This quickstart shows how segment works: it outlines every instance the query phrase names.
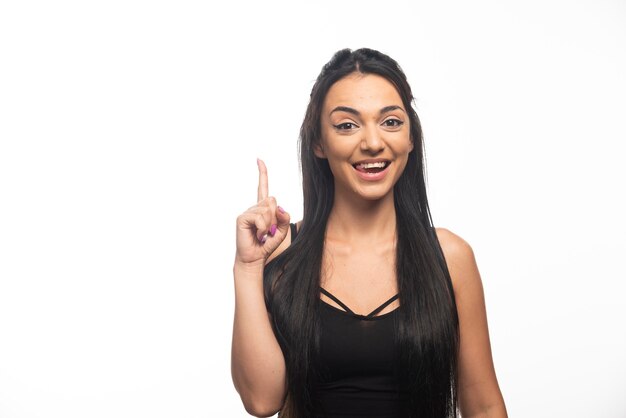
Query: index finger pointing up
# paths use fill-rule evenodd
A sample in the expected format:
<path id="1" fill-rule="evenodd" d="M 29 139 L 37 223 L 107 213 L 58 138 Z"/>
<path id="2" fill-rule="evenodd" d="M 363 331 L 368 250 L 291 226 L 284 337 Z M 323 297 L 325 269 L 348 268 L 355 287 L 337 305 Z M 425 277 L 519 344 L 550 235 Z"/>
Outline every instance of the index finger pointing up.
<path id="1" fill-rule="evenodd" d="M 259 171 L 259 178 L 258 191 L 257 198 L 259 202 L 263 200 L 268 197 L 268 182 L 267 169 L 263 161 L 257 158 L 257 163 Z"/>

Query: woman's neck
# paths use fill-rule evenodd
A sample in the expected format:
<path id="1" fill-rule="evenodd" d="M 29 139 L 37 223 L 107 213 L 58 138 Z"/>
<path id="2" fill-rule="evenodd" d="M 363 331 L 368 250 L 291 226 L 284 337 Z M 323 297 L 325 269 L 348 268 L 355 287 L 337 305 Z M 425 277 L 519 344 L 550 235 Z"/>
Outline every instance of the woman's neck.
<path id="1" fill-rule="evenodd" d="M 396 221 L 393 191 L 382 199 L 373 201 L 361 199 L 360 200 L 344 198 L 342 194 L 335 194 L 334 202 L 328 220 L 326 234 L 326 240 L 338 241 L 346 243 L 367 243 L 371 244 L 393 240 L 396 233 Z"/>

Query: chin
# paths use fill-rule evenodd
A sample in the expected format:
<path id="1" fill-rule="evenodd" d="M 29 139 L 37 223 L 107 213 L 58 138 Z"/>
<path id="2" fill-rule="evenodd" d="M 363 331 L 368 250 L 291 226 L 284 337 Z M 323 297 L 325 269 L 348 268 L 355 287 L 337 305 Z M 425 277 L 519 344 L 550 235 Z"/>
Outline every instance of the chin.
<path id="1" fill-rule="evenodd" d="M 374 191 L 355 190 L 353 191 L 363 199 L 369 201 L 377 201 L 382 200 L 389 197 L 393 197 L 393 189 L 384 189 L 386 190 Z"/>

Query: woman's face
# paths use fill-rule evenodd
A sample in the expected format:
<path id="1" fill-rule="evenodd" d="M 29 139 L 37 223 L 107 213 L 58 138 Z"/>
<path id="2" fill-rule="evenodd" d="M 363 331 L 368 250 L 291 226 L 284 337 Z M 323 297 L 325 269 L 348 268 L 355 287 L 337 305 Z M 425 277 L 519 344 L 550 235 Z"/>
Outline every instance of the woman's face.
<path id="1" fill-rule="evenodd" d="M 321 143 L 315 150 L 316 157 L 327 159 L 334 177 L 336 193 L 346 193 L 369 200 L 378 200 L 393 193 L 393 187 L 403 172 L 413 145 L 410 136 L 410 120 L 395 86 L 381 76 L 355 72 L 339 80 L 329 89 L 324 102 L 321 119 L 322 134 Z"/>

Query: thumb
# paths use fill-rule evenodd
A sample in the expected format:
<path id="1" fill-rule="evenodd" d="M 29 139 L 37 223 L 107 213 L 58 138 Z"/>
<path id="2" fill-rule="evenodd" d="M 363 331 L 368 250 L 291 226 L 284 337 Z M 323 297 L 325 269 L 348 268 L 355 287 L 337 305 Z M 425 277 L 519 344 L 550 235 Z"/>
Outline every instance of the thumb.
<path id="1" fill-rule="evenodd" d="M 290 217 L 289 213 L 285 211 L 282 207 L 278 206 L 276 209 L 276 214 L 277 226 L 282 232 L 286 232 L 287 228 L 289 228 L 290 222 Z"/>
<path id="2" fill-rule="evenodd" d="M 290 227 L 290 216 L 284 209 L 279 206 L 277 206 L 275 210 L 276 222 L 276 232 L 272 235 L 267 235 L 267 242 L 263 241 L 265 247 L 268 252 L 268 256 L 274 252 L 281 244 L 285 239 L 287 235 L 288 231 Z"/>

